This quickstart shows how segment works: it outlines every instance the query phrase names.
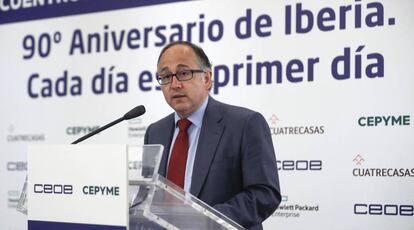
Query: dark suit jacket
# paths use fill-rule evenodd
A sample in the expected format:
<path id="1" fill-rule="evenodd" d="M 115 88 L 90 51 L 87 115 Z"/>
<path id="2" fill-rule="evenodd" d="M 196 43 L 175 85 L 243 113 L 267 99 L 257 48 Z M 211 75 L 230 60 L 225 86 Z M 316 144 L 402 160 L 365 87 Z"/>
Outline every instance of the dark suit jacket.
<path id="1" fill-rule="evenodd" d="M 190 192 L 197 197 L 240 224 L 246 228 L 257 229 L 262 229 L 261 222 L 273 213 L 281 201 L 275 154 L 268 125 L 261 114 L 244 108 L 228 105 L 217 101 L 210 97 L 203 119 L 202 127 L 198 142 L 194 165 Z M 161 144 L 165 147 L 160 166 L 159 173 L 165 177 L 169 151 L 174 130 L 174 113 L 148 126 L 145 136 L 145 144 Z"/>

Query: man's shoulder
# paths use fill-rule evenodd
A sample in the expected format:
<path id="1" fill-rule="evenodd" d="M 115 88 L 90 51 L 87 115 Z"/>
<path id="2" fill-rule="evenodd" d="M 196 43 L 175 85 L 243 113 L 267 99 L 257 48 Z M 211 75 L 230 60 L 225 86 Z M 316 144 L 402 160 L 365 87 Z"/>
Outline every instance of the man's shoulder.
<path id="1" fill-rule="evenodd" d="M 169 126 L 175 122 L 173 122 L 174 120 L 174 113 L 173 113 L 169 114 L 170 115 L 164 117 L 157 121 L 152 123 L 150 126 L 152 126 L 154 128 L 161 128 L 167 126 Z"/>
<path id="2" fill-rule="evenodd" d="M 256 115 L 260 114 L 259 113 L 253 110 L 243 107 L 229 104 L 215 100 L 212 101 L 213 106 L 216 109 L 221 113 L 223 117 L 229 117 L 235 119 L 237 118 L 242 119 L 247 119 L 252 116 Z"/>

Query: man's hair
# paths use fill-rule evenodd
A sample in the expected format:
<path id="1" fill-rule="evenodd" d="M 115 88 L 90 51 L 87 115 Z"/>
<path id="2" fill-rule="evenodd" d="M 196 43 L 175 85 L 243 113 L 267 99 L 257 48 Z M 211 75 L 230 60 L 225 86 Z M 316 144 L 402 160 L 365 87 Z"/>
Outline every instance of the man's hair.
<path id="1" fill-rule="evenodd" d="M 212 65 L 211 64 L 209 59 L 205 53 L 202 48 L 190 42 L 186 41 L 176 41 L 168 44 L 168 45 L 163 48 L 158 58 L 157 64 L 159 64 L 160 59 L 166 50 L 175 45 L 184 45 L 190 47 L 195 53 L 199 63 L 202 68 L 204 69 L 206 68 L 211 70 Z"/>

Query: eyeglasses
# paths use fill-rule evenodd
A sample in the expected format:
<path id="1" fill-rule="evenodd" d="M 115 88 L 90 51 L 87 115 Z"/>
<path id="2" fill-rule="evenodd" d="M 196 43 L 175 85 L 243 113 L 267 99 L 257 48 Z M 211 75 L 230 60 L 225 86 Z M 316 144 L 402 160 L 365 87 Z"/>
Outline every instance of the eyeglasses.
<path id="1" fill-rule="evenodd" d="M 169 83 L 172 82 L 172 78 L 175 76 L 178 81 L 187 81 L 193 78 L 194 73 L 205 73 L 205 71 L 203 70 L 180 70 L 173 74 L 174 73 L 161 74 L 157 73 L 156 76 L 157 80 L 160 85 L 164 85 Z"/>

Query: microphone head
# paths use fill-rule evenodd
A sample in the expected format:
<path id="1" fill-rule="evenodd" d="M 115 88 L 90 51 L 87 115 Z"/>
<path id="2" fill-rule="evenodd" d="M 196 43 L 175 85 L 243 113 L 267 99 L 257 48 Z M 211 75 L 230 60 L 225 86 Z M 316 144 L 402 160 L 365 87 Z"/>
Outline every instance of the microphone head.
<path id="1" fill-rule="evenodd" d="M 139 116 L 140 116 L 146 112 L 145 107 L 142 105 L 140 105 L 132 109 L 123 116 L 124 119 L 127 120 L 135 118 Z"/>

